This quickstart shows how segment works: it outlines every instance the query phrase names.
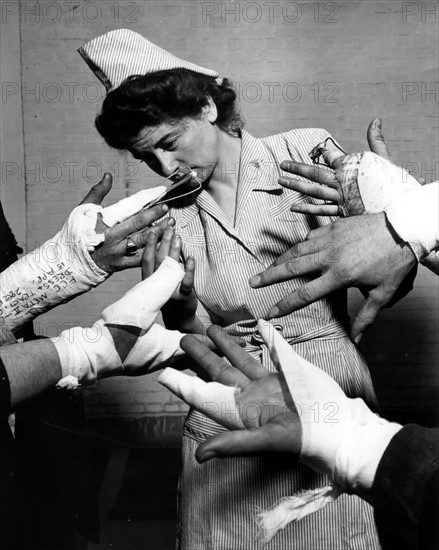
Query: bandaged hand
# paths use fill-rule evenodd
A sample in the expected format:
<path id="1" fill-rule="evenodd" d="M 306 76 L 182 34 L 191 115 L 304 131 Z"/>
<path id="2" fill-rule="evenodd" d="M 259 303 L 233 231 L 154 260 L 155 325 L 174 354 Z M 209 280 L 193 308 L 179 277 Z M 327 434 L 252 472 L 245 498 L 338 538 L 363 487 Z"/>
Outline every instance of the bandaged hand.
<path id="1" fill-rule="evenodd" d="M 183 279 L 184 272 L 178 262 L 167 256 L 155 273 L 128 291 L 121 299 L 104 310 L 101 319 L 90 328 L 77 327 L 63 332 L 59 337 L 52 340 L 60 358 L 63 378 L 68 377 L 61 385 L 75 386 L 75 379 L 81 384 L 90 384 L 99 379 L 114 375 L 137 376 L 152 372 L 181 357 L 183 353 L 179 345 L 182 335 L 177 331 L 170 331 L 155 323 L 156 316 L 163 305 L 171 296 Z"/>
<path id="2" fill-rule="evenodd" d="M 140 265 L 142 255 L 141 250 L 132 255 L 126 256 L 126 247 L 127 237 L 131 235 L 133 241 L 139 250 L 145 245 L 150 224 L 161 217 L 169 209 L 160 205 L 141 212 L 139 211 L 161 191 L 156 189 L 142 191 L 107 208 L 102 208 L 99 204 L 111 187 L 111 177 L 108 173 L 103 181 L 92 189 L 81 205 L 73 210 L 60 232 L 34 251 L 24 256 L 0 274 L 0 315 L 5 321 L 7 327 L 13 331 L 32 319 L 53 307 L 91 289 L 104 281 L 114 271 Z M 161 236 L 170 221 L 166 220 L 154 228 L 156 235 Z"/>
<path id="3" fill-rule="evenodd" d="M 350 399 L 330 376 L 295 353 L 270 323 L 261 321 L 258 325 L 260 334 L 269 349 L 271 358 L 280 373 L 270 373 L 244 351 L 235 345 L 226 333 L 217 327 L 209 328 L 208 334 L 233 365 L 227 364 L 190 336 L 184 336 L 181 345 L 213 382 L 205 382 L 167 367 L 161 374 L 158 381 L 194 408 L 232 430 L 214 436 L 199 446 L 195 457 L 201 462 L 216 457 L 250 454 L 273 451 L 290 452 L 315 471 L 329 475 L 332 485 L 321 490 L 322 500 L 316 498 L 316 489 L 297 498 L 286 497 L 271 510 L 260 514 L 259 518 L 265 541 L 269 540 L 290 521 L 297 520 L 321 507 L 323 501 L 332 500 L 344 491 L 365 497 L 371 487 L 380 458 L 392 437 L 401 429 L 400 425 L 388 422 L 374 414 L 361 399 Z"/>
<path id="4" fill-rule="evenodd" d="M 388 149 L 381 131 L 381 119 L 374 119 L 368 127 L 367 138 L 371 152 L 364 151 L 352 154 L 346 154 L 339 150 L 321 144 L 312 151 L 323 159 L 327 166 L 319 164 L 310 165 L 287 161 L 281 163 L 281 169 L 311 181 L 285 177 L 279 178 L 279 183 L 283 186 L 314 198 L 324 200 L 326 204 L 297 203 L 291 206 L 291 211 L 317 215 L 335 216 L 339 215 L 344 217 L 385 211 L 386 207 L 403 194 L 420 187 L 420 183 L 405 170 L 392 162 Z"/>
<path id="5" fill-rule="evenodd" d="M 372 121 L 367 130 L 367 138 L 371 152 L 360 152 L 348 155 L 322 144 L 315 148 L 313 155 L 320 155 L 328 166 L 302 164 L 289 161 L 281 163 L 281 168 L 285 171 L 310 180 L 314 183 L 302 179 L 280 178 L 279 183 L 283 186 L 314 198 L 324 200 L 326 204 L 296 203 L 290 209 L 297 213 L 331 216 L 339 215 L 343 217 L 384 212 L 397 235 L 410 246 L 417 259 L 423 263 L 435 273 L 439 272 L 437 254 L 430 252 L 436 249 L 438 237 L 438 223 L 437 204 L 439 199 L 438 184 L 422 185 L 407 171 L 393 163 L 381 130 L 381 121 L 378 117 Z"/>

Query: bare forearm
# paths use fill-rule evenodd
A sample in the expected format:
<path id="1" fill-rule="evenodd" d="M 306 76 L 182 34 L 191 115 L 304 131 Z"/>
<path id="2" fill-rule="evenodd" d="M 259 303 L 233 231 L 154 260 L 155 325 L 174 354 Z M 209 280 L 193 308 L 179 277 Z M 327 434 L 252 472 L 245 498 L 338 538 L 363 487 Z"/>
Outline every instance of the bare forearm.
<path id="1" fill-rule="evenodd" d="M 49 388 L 54 387 L 62 376 L 61 367 L 58 354 L 52 342 L 45 339 L 2 347 L 0 351 L 0 357 L 3 363 L 9 379 L 11 396 L 11 408 L 12 410 L 22 402 L 44 391 Z"/>

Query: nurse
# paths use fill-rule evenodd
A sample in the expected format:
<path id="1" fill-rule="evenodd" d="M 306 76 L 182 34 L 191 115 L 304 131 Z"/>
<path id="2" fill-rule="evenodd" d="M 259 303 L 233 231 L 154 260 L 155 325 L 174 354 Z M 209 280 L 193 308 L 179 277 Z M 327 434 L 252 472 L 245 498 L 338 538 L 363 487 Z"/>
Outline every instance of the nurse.
<path id="1" fill-rule="evenodd" d="M 177 58 L 128 29 L 117 29 L 93 40 L 80 49 L 80 54 L 109 90 L 96 121 L 97 130 L 111 147 L 128 151 L 161 176 L 171 177 L 179 169 L 190 167 L 200 185 L 190 188 L 185 196 L 170 203 L 170 214 L 176 221 L 176 230 L 181 238 L 183 259 L 195 258 L 194 291 L 187 293 L 187 299 L 169 304 L 163 311 L 166 327 L 187 332 L 200 332 L 200 325 L 220 324 L 230 334 L 244 338 L 249 352 L 270 371 L 275 371 L 266 344 L 258 335 L 256 319 L 266 316 L 271 306 L 309 280 L 303 276 L 272 287 L 257 289 L 250 288 L 249 278 L 265 269 L 291 246 L 304 240 L 309 232 L 332 220 L 318 216 L 304 216 L 290 211 L 290 206 L 310 200 L 299 193 L 278 186 L 278 177 L 289 175 L 278 168 L 284 159 L 310 164 L 309 151 L 330 136 L 322 129 L 295 129 L 285 133 L 258 139 L 246 132 L 235 108 L 235 93 L 229 81 L 215 72 Z M 289 457 L 250 456 L 196 463 L 195 452 L 199 444 L 225 428 L 192 409 L 186 420 L 183 432 L 183 467 L 179 487 L 179 548 L 187 550 L 224 550 L 257 548 L 259 529 L 254 519 L 254 511 L 271 508 L 284 497 L 305 489 L 318 489 L 327 485 L 327 479 L 302 465 L 292 465 Z M 349 339 L 345 292 L 337 292 L 297 312 L 270 320 L 296 352 L 331 375 L 350 397 L 362 397 L 372 408 L 377 405 L 368 369 L 358 349 Z M 319 512 L 279 531 L 265 547 L 269 550 L 370 549 L 379 548 L 371 507 L 356 496 L 344 495 Z M 336 261 L 336 250 L 327 249 L 328 261 Z"/>

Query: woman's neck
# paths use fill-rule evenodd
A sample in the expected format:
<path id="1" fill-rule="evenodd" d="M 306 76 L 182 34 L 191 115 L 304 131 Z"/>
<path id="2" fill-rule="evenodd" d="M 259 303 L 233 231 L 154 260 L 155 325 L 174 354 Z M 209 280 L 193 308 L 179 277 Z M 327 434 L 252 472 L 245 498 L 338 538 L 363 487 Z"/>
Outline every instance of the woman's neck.
<path id="1" fill-rule="evenodd" d="M 241 138 L 233 136 L 219 129 L 218 147 L 219 146 L 218 162 L 211 176 L 206 190 L 218 204 L 223 211 L 229 221 L 233 226 L 235 217 L 237 186 L 238 186 L 241 150 Z"/>

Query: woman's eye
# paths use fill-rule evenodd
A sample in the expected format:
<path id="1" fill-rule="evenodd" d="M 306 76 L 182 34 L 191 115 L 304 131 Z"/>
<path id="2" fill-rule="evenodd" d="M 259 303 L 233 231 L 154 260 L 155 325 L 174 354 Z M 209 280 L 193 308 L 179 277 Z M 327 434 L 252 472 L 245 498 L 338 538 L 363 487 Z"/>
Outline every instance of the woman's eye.
<path id="1" fill-rule="evenodd" d="M 163 150 L 171 151 L 175 149 L 177 144 L 177 139 L 174 140 L 163 144 Z"/>

